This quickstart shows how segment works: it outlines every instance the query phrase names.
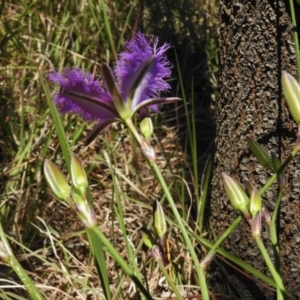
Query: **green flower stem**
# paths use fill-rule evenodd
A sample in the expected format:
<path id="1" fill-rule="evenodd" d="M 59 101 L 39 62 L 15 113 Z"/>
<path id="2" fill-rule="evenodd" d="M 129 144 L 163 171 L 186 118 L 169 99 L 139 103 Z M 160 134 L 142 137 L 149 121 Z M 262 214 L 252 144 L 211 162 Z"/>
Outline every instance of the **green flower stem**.
<path id="1" fill-rule="evenodd" d="M 149 148 L 145 150 L 144 148 L 145 144 L 135 127 L 130 118 L 125 121 L 129 129 L 135 137 L 141 148 L 142 152 L 146 158 L 157 179 L 160 183 L 166 197 L 172 210 L 174 216 L 176 220 L 178 226 L 181 232 L 186 245 L 192 257 L 198 277 L 200 285 L 203 300 L 209 300 L 209 295 L 205 277 L 205 272 L 200 266 L 199 261 L 194 248 L 189 237 L 186 229 L 185 228 L 179 213 L 165 181 L 160 170 L 157 165 L 154 158 L 152 158 L 152 152 L 149 145 Z M 147 155 L 148 152 L 151 155 Z"/>
<path id="2" fill-rule="evenodd" d="M 279 251 L 279 250 L 276 227 L 276 222 L 280 205 L 283 193 L 283 187 L 281 187 L 279 191 L 279 193 L 275 206 L 273 213 L 271 222 L 267 225 L 269 225 L 271 240 L 273 248 L 274 257 L 275 263 L 275 268 L 278 274 L 281 276 L 281 267 Z M 279 288 L 277 286 L 277 300 L 281 300 L 284 299 L 282 294 Z"/>
<path id="3" fill-rule="evenodd" d="M 217 241 L 218 242 L 214 243 L 210 250 L 207 254 L 205 258 L 203 259 L 204 261 L 206 257 L 207 258 L 213 255 L 217 250 L 223 242 L 229 235 L 239 224 L 242 220 L 242 216 L 238 216 L 233 222 L 222 235 Z"/>
<path id="4" fill-rule="evenodd" d="M 160 260 L 156 260 L 160 268 L 172 290 L 176 296 L 176 299 L 180 300 L 184 300 L 183 299 L 181 295 L 178 290 L 173 281 L 169 275 L 162 261 Z"/>
<path id="5" fill-rule="evenodd" d="M 203 269 L 199 267 L 199 261 L 193 246 L 186 230 L 183 223 L 172 197 L 165 181 L 155 161 L 151 161 L 150 159 L 149 163 L 156 176 L 162 187 L 165 195 L 168 201 L 178 225 L 183 237 L 187 247 L 189 250 L 193 260 L 196 267 L 197 274 L 199 279 L 200 287 L 201 287 L 202 299 L 207 300 L 209 299 L 209 295 L 205 277 L 205 273 Z"/>
<path id="6" fill-rule="evenodd" d="M 276 226 L 276 222 L 280 205 L 283 193 L 283 188 L 280 188 L 279 193 L 275 206 L 273 213 L 271 222 L 269 225 L 270 230 L 271 240 L 273 246 L 275 262 L 276 269 L 279 274 L 281 273 L 280 268 L 280 264 L 279 249 L 277 235 Z"/>
<path id="7" fill-rule="evenodd" d="M 296 55 L 297 68 L 298 82 L 300 79 L 300 62 L 299 45 L 298 34 L 297 30 L 293 30 L 294 34 L 295 49 Z M 295 15 L 294 4 L 294 0 L 289 0 L 290 8 L 291 15 L 293 28 L 297 28 L 297 24 Z"/>
<path id="8" fill-rule="evenodd" d="M 5 250 L 5 254 L 7 255 L 7 259 L 5 261 L 14 271 L 18 276 L 19 278 L 23 283 L 29 294 L 33 300 L 40 300 L 45 299 L 40 292 L 36 287 L 34 283 L 28 275 L 24 269 L 14 255 L 7 239 L 4 230 L 2 226 L 2 222 L 0 222 L 0 240 L 3 244 L 3 246 Z"/>
<path id="9" fill-rule="evenodd" d="M 129 276 L 136 285 L 145 296 L 147 299 L 151 300 L 153 299 L 150 294 L 146 289 L 143 284 L 134 273 L 132 269 L 119 254 L 114 247 L 101 231 L 99 229 L 97 226 L 94 226 L 86 230 L 91 231 L 96 235 L 98 239 L 100 239 L 104 246 L 107 248 L 108 252 L 121 267 L 123 269 L 127 276 Z"/>
<path id="10" fill-rule="evenodd" d="M 284 300 L 287 296 L 287 293 L 284 287 L 281 276 L 280 275 L 276 270 L 272 262 L 264 245 L 261 239 L 260 233 L 259 235 L 253 235 L 254 240 L 255 240 L 268 267 L 275 282 L 276 282 L 277 288 L 282 295 Z"/>
<path id="11" fill-rule="evenodd" d="M 218 248 L 216 251 L 219 256 L 219 258 L 225 261 L 227 260 L 234 263 L 236 265 L 245 270 L 251 274 L 252 274 L 263 281 L 267 284 L 275 288 L 276 288 L 276 283 L 271 279 L 250 265 L 241 259 L 238 258 L 221 248 Z M 193 236 L 199 243 L 208 248 L 212 248 L 215 244 L 206 239 L 201 236 L 198 235 L 192 231 L 188 233 Z"/>
<path id="12" fill-rule="evenodd" d="M 266 261 L 265 255 L 264 257 L 267 264 L 277 285 L 277 300 L 281 300 L 285 298 L 286 291 L 279 286 L 273 274 L 274 273 L 279 278 L 283 287 L 281 276 L 280 265 L 280 259 L 278 243 L 276 228 L 276 222 L 279 209 L 282 197 L 283 188 L 280 188 L 279 194 L 276 203 L 271 222 L 269 225 L 270 230 L 271 240 L 273 248 L 275 263 L 275 268 L 270 259 Z M 258 193 L 261 196 L 266 192 L 279 176 L 281 172 L 283 172 L 286 167 L 294 158 L 298 153 L 300 149 L 297 147 L 295 147 L 292 152 L 281 166 L 277 172 L 272 176 Z M 260 237 L 259 237 L 261 244 L 259 247 L 263 247 L 265 249 Z M 270 264 L 272 269 L 270 269 L 269 264 Z M 298 67 L 298 72 L 300 70 Z"/>
<path id="13" fill-rule="evenodd" d="M 294 158 L 298 153 L 300 149 L 297 147 L 295 148 L 294 148 L 292 152 L 281 166 L 276 173 L 275 172 L 272 176 L 263 187 L 259 190 L 258 194 L 261 196 L 269 189 L 278 177 L 281 172 L 283 172 L 286 167 Z"/>
<path id="14" fill-rule="evenodd" d="M 98 275 L 100 279 L 104 294 L 106 299 L 108 300 L 112 299 L 110 290 L 108 274 L 106 266 L 105 254 L 104 253 L 102 242 L 95 233 L 94 231 L 86 227 L 86 231 L 88 238 L 90 246 L 95 262 L 96 267 L 97 269 Z"/>

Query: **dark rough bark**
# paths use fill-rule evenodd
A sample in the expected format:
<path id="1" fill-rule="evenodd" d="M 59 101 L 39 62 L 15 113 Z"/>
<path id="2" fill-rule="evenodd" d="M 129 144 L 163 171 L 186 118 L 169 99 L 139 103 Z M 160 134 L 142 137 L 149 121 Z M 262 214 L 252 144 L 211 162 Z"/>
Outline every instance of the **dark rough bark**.
<path id="1" fill-rule="evenodd" d="M 271 174 L 261 167 L 248 149 L 246 140 L 247 136 L 253 138 L 263 145 L 267 150 L 275 152 L 281 159 L 285 159 L 292 149 L 295 142 L 297 129 L 288 112 L 286 104 L 283 98 L 280 83 L 281 71 L 286 70 L 295 76 L 295 60 L 292 28 L 285 1 L 263 0 L 252 1 L 246 0 L 222 0 L 220 5 L 219 47 L 220 55 L 220 96 L 217 103 L 217 131 L 215 163 L 212 182 L 212 196 L 210 205 L 211 223 L 217 236 L 220 236 L 237 216 L 224 192 L 221 173 L 225 172 L 243 184 L 247 181 L 251 181 L 258 189 L 263 185 Z M 297 299 L 300 295 L 300 199 L 299 158 L 289 167 L 286 172 L 288 180 L 280 210 L 280 215 L 278 224 L 283 277 L 286 288 Z M 265 274 L 270 276 L 251 236 L 249 227 L 244 221 L 230 236 L 223 247 L 260 270 Z M 272 299 L 276 293 L 259 284 L 260 281 L 254 278 L 248 279 L 241 273 L 229 270 L 230 280 L 233 287 L 239 291 L 239 296 L 243 299 Z M 228 295 L 224 282 L 226 276 L 215 266 L 211 287 L 213 292 Z M 275 186 L 263 197 L 263 203 L 272 214 L 277 195 L 277 186 Z M 263 233 L 264 238 L 268 237 L 268 232 L 264 224 Z M 265 243 L 272 255 L 270 242 Z"/>

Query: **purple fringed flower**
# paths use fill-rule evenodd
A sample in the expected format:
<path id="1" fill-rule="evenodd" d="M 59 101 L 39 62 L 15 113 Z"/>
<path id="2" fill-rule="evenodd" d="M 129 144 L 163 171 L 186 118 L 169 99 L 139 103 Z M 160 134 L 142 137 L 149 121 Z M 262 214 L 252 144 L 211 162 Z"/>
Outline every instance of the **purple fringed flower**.
<path id="1" fill-rule="evenodd" d="M 55 103 L 62 114 L 71 111 L 81 115 L 86 120 L 96 120 L 98 122 L 92 130 L 87 139 L 87 143 L 91 142 L 100 132 L 112 123 L 118 120 L 125 120 L 132 117 L 135 112 L 140 111 L 144 116 L 146 106 L 154 111 L 158 111 L 157 105 L 163 103 L 171 103 L 179 100 L 179 98 L 158 98 L 159 92 L 168 90 L 171 86 L 164 80 L 171 76 L 171 66 L 165 55 L 166 50 L 170 48 L 168 44 L 158 47 L 158 39 L 153 37 L 152 44 L 146 40 L 143 34 L 138 33 L 136 37 L 126 44 L 125 51 L 119 54 L 119 59 L 116 64 L 113 73 L 104 62 L 101 67 L 101 75 L 103 83 L 103 88 L 100 84 L 99 80 L 95 79 L 93 75 L 83 72 L 80 68 L 66 69 L 63 73 L 51 72 L 48 77 L 51 82 L 55 83 L 60 87 L 59 91 L 54 93 L 53 98 Z"/>
<path id="2" fill-rule="evenodd" d="M 86 120 L 102 120 L 114 117 L 114 106 L 111 98 L 109 94 L 103 90 L 99 81 L 94 79 L 94 76 L 88 73 L 84 73 L 80 68 L 75 68 L 70 70 L 66 69 L 62 74 L 55 72 L 51 72 L 48 77 L 50 81 L 59 85 L 60 87 L 60 91 L 54 94 L 53 97 L 55 103 L 62 114 L 72 111 L 81 115 Z M 87 101 L 81 106 L 81 99 L 83 96 L 96 100 L 91 102 Z M 103 108 L 99 109 L 97 101 L 102 104 Z"/>
<path id="3" fill-rule="evenodd" d="M 143 34 L 138 33 L 135 39 L 127 43 L 125 51 L 119 54 L 119 59 L 115 68 L 115 72 L 123 99 L 127 99 L 134 85 L 137 76 L 139 76 L 141 70 L 151 57 L 153 57 L 153 61 L 145 73 L 134 93 L 132 101 L 133 106 L 137 105 L 144 100 L 158 96 L 158 92 L 162 91 L 166 91 L 171 87 L 164 79 L 171 77 L 171 65 L 165 55 L 166 50 L 168 50 L 170 46 L 166 43 L 160 48 L 157 47 L 158 39 L 154 37 L 152 42 L 153 46 L 146 40 Z M 157 105 L 152 105 L 150 108 L 157 112 Z"/>

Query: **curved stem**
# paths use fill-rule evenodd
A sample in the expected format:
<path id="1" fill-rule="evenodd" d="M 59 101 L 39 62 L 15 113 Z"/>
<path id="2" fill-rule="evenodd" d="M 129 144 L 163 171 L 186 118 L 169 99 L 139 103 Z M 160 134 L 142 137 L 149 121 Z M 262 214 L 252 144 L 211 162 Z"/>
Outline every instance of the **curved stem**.
<path id="1" fill-rule="evenodd" d="M 280 277 L 281 275 L 281 267 L 279 249 L 277 234 L 276 227 L 276 222 L 279 210 L 282 197 L 283 193 L 283 187 L 281 187 L 279 191 L 278 197 L 276 202 L 271 221 L 268 225 L 269 225 L 271 241 L 272 242 L 274 257 L 275 264 L 275 268 Z M 277 288 L 277 300 L 282 300 L 283 296 L 278 287 Z"/>
<path id="2" fill-rule="evenodd" d="M 242 216 L 238 216 L 226 230 L 218 240 L 213 245 L 210 249 L 206 256 L 206 258 L 209 257 L 214 254 L 223 242 L 235 228 L 239 225 L 242 220 Z M 205 261 L 205 258 L 204 259 Z"/>
<path id="3" fill-rule="evenodd" d="M 272 217 L 272 219 L 269 227 L 270 227 L 271 242 L 272 242 L 274 254 L 276 270 L 280 275 L 280 265 L 279 248 L 277 235 L 276 226 L 276 222 L 280 205 L 282 197 L 283 192 L 283 188 L 280 188 L 278 198 L 276 202 Z"/>
<path id="4" fill-rule="evenodd" d="M 205 277 L 205 273 L 203 269 L 199 267 L 200 265 L 199 261 L 193 246 L 186 230 L 183 223 L 172 197 L 165 181 L 155 161 L 149 161 L 149 163 L 157 178 L 160 183 L 171 208 L 174 216 L 176 220 L 178 226 L 181 232 L 186 245 L 191 255 L 194 262 L 200 285 L 202 295 L 202 299 L 207 300 L 209 299 L 209 295 Z"/>
<path id="5" fill-rule="evenodd" d="M 276 283 L 278 292 L 283 295 L 278 297 L 281 298 L 285 299 L 287 296 L 287 294 L 283 284 L 282 279 L 280 275 L 276 270 L 272 262 L 264 245 L 261 239 L 261 236 L 259 235 L 253 235 L 253 239 L 254 238 L 263 257 L 270 271 L 273 278 Z"/>
<path id="6" fill-rule="evenodd" d="M 140 136 L 130 118 L 125 121 L 129 129 L 133 135 L 136 139 L 143 153 L 159 183 L 160 183 L 164 193 L 168 201 L 179 228 L 181 232 L 186 245 L 192 257 L 198 277 L 200 285 L 203 300 L 209 300 L 209 295 L 205 275 L 205 271 L 201 267 L 193 245 L 189 237 L 186 229 L 181 218 L 167 185 L 157 164 L 155 160 L 155 154 L 153 149 L 150 145 L 146 144 L 141 136 Z"/>
<path id="7" fill-rule="evenodd" d="M 126 262 L 119 254 L 116 250 L 115 248 L 105 236 L 99 229 L 97 226 L 95 226 L 91 228 L 87 228 L 87 230 L 94 233 L 100 240 L 107 249 L 109 254 L 114 258 L 117 263 L 121 266 L 124 271 L 132 280 L 145 296 L 148 299 L 153 299 L 142 283 L 136 275 L 132 269 Z"/>

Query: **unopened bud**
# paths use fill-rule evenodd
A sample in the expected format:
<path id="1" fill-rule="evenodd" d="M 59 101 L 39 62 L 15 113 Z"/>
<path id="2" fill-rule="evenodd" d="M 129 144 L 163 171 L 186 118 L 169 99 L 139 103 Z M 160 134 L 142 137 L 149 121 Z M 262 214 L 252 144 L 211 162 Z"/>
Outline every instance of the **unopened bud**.
<path id="1" fill-rule="evenodd" d="M 164 212 L 160 202 L 156 201 L 155 201 L 153 205 L 153 224 L 155 232 L 158 237 L 162 237 L 166 234 L 167 228 L 167 226 Z"/>
<path id="2" fill-rule="evenodd" d="M 155 244 L 152 248 L 151 251 L 151 255 L 154 259 L 156 261 L 161 260 L 159 261 L 163 261 L 164 260 L 164 256 L 162 251 L 160 247 L 158 247 L 160 246 Z"/>
<path id="3" fill-rule="evenodd" d="M 249 147 L 251 151 L 260 163 L 263 166 L 269 169 L 272 169 L 272 163 L 270 155 L 269 155 L 261 145 L 251 138 L 247 138 L 247 140 Z"/>
<path id="4" fill-rule="evenodd" d="M 288 105 L 289 109 L 290 112 L 297 124 L 300 124 L 300 87 L 298 81 L 291 75 L 288 72 L 284 71 L 282 73 L 282 87 L 283 93 Z"/>
<path id="5" fill-rule="evenodd" d="M 147 143 L 146 141 L 142 140 L 140 142 L 140 148 L 143 153 L 148 160 L 150 161 L 154 161 L 156 157 L 155 152 L 152 146 Z"/>
<path id="6" fill-rule="evenodd" d="M 260 196 L 255 188 L 253 188 L 251 192 L 250 199 L 250 206 L 249 210 L 252 217 L 254 217 L 257 213 L 261 211 L 262 207 L 262 200 Z"/>
<path id="7" fill-rule="evenodd" d="M 143 135 L 148 141 L 151 136 L 152 136 L 153 132 L 153 126 L 152 119 L 148 117 L 145 117 L 140 123 L 140 129 Z"/>
<path id="8" fill-rule="evenodd" d="M 72 197 L 75 203 L 75 208 L 76 206 L 78 216 L 87 228 L 91 228 L 98 224 L 96 218 L 95 213 L 92 206 L 88 203 L 87 199 L 83 199 L 80 194 L 73 193 Z"/>
<path id="9" fill-rule="evenodd" d="M 257 214 L 252 218 L 251 225 L 252 236 L 260 236 L 261 234 L 261 224 L 262 214 L 261 212 L 257 212 L 259 213 L 255 213 Z"/>
<path id="10" fill-rule="evenodd" d="M 44 173 L 48 184 L 53 192 L 57 198 L 64 201 L 69 202 L 69 198 L 71 193 L 71 188 L 66 179 L 66 178 L 62 172 L 55 164 L 50 161 L 46 159 L 44 163 Z"/>
<path id="11" fill-rule="evenodd" d="M 245 192 L 242 188 L 235 180 L 225 173 L 222 173 L 225 191 L 232 205 L 236 210 L 243 211 L 248 209 L 249 203 L 249 199 Z"/>
<path id="12" fill-rule="evenodd" d="M 262 213 L 263 217 L 268 225 L 269 227 L 271 223 L 271 217 L 269 212 L 267 208 L 265 207 L 262 208 Z"/>
<path id="13" fill-rule="evenodd" d="M 154 239 L 150 230 L 144 226 L 141 229 L 142 238 L 143 242 L 146 246 L 147 248 L 152 249 L 154 247 L 155 243 Z"/>
<path id="14" fill-rule="evenodd" d="M 73 185 L 76 191 L 84 198 L 86 197 L 86 190 L 88 186 L 88 182 L 87 178 L 86 173 L 83 166 L 81 161 L 76 155 L 72 154 L 71 159 L 71 177 Z"/>

